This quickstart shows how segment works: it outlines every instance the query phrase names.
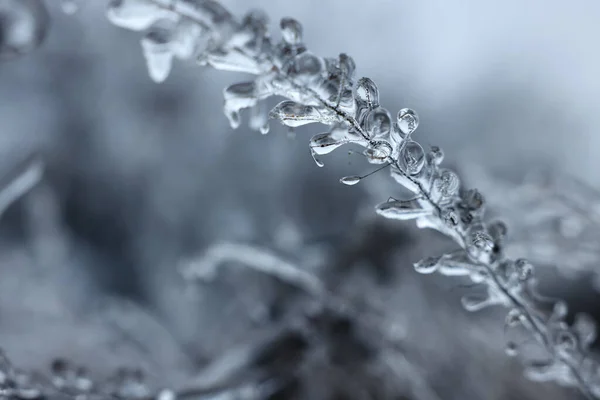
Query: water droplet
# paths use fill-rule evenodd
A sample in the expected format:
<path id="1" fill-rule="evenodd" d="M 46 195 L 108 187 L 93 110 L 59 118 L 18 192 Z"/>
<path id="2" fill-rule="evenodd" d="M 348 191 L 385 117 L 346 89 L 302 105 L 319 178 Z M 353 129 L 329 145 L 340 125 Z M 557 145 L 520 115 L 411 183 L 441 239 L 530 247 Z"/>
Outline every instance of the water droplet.
<path id="1" fill-rule="evenodd" d="M 417 113 L 413 110 L 408 108 L 404 108 L 399 111 L 397 115 L 397 123 L 398 127 L 405 137 L 411 135 L 417 128 L 419 124 L 419 119 Z"/>
<path id="2" fill-rule="evenodd" d="M 15 58 L 28 53 L 37 48 L 43 42 L 47 35 L 50 21 L 49 16 L 42 0 L 3 0 L 0 6 L 0 60 L 5 60 Z"/>
<path id="3" fill-rule="evenodd" d="M 269 130 L 268 115 L 265 101 L 258 101 L 254 106 L 250 108 L 249 127 L 254 130 L 258 131 L 265 135 Z"/>
<path id="4" fill-rule="evenodd" d="M 340 182 L 346 185 L 350 185 L 349 186 L 359 183 L 362 178 L 363 177 L 359 176 L 353 175 L 355 176 L 347 176 L 340 179 Z"/>
<path id="5" fill-rule="evenodd" d="M 378 107 L 369 111 L 365 118 L 365 129 L 368 134 L 369 138 L 373 138 L 382 137 L 389 134 L 392 126 L 391 117 L 387 110 L 381 107 Z"/>
<path id="6" fill-rule="evenodd" d="M 330 116 L 323 114 L 320 110 L 313 106 L 305 105 L 288 100 L 281 102 L 273 108 L 273 109 L 270 113 L 270 117 L 281 121 L 285 125 L 291 127 L 296 127 L 311 123 L 321 122 L 322 123 L 330 123 L 335 119 Z"/>
<path id="7" fill-rule="evenodd" d="M 415 271 L 422 274 L 429 274 L 433 273 L 438 270 L 439 266 L 440 257 L 429 257 L 424 259 L 423 259 L 418 262 L 414 264 Z"/>
<path id="8" fill-rule="evenodd" d="M 290 45 L 296 45 L 301 44 L 303 39 L 302 36 L 303 32 L 302 25 L 296 20 L 292 18 L 282 18 L 280 22 L 280 26 L 283 40 Z"/>
<path id="9" fill-rule="evenodd" d="M 318 134 L 312 137 L 309 144 L 314 153 L 320 155 L 328 154 L 341 146 L 347 142 L 343 140 L 339 140 L 334 138 L 330 132 Z"/>
<path id="10" fill-rule="evenodd" d="M 443 151 L 440 147 L 436 146 L 431 146 L 430 150 L 427 155 L 427 159 L 429 163 L 429 164 L 439 166 L 443 161 L 444 157 L 444 153 Z"/>
<path id="11" fill-rule="evenodd" d="M 369 78 L 364 77 L 359 79 L 356 85 L 354 92 L 355 99 L 359 108 L 366 108 L 371 109 L 375 108 L 379 106 L 379 91 L 375 83 Z"/>
<path id="12" fill-rule="evenodd" d="M 533 274 L 534 267 L 528 260 L 522 258 L 515 260 L 515 267 L 519 281 L 526 281 L 530 279 Z"/>
<path id="13" fill-rule="evenodd" d="M 169 75 L 172 65 L 173 53 L 171 49 L 171 43 L 173 39 L 174 27 L 173 22 L 164 20 L 154 24 L 142 39 L 141 44 L 144 56 L 146 61 L 149 74 L 152 80 L 158 83 L 163 82 Z"/>
<path id="14" fill-rule="evenodd" d="M 506 236 L 508 231 L 507 225 L 503 221 L 497 220 L 489 224 L 487 229 L 490 234 L 494 240 L 494 242 L 498 244 L 502 243 Z"/>
<path id="15" fill-rule="evenodd" d="M 400 150 L 399 159 L 400 168 L 408 175 L 415 175 L 419 173 L 422 169 L 424 165 L 425 161 L 425 156 L 424 151 L 420 144 L 414 141 L 410 140 L 404 144 Z"/>
<path id="16" fill-rule="evenodd" d="M 240 126 L 240 110 L 246 108 L 253 107 L 257 104 L 258 99 L 255 93 L 256 91 L 256 86 L 254 82 L 244 82 L 231 85 L 225 89 L 223 93 L 225 101 L 224 104 L 224 112 L 228 119 L 232 128 L 235 129 Z"/>

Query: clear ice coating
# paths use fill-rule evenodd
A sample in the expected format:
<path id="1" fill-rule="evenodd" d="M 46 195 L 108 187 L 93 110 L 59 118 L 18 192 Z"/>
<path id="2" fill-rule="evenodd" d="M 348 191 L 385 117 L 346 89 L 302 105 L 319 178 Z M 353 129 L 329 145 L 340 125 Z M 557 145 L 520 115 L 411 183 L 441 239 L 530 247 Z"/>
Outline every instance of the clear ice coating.
<path id="1" fill-rule="evenodd" d="M 173 18 L 173 14 L 155 3 L 147 0 L 110 0 L 108 4 L 107 15 L 109 21 L 118 26 L 137 31 L 147 29 L 158 20 L 170 17 Z"/>
<path id="2" fill-rule="evenodd" d="M 397 125 L 400 130 L 404 135 L 405 137 L 411 135 L 417 128 L 419 124 L 419 118 L 416 112 L 409 108 L 404 108 L 399 111 L 397 115 Z"/>
<path id="3" fill-rule="evenodd" d="M 350 176 L 342 177 L 340 180 L 341 183 L 351 186 L 356 184 L 360 182 L 362 178 L 361 176 L 355 176 L 357 175 L 353 176 Z"/>
<path id="4" fill-rule="evenodd" d="M 285 125 L 291 127 L 296 127 L 317 122 L 328 123 L 334 121 L 330 116 L 325 115 L 316 107 L 295 102 L 289 100 L 285 100 L 276 105 L 270 113 L 271 118 L 280 120 Z"/>
<path id="5" fill-rule="evenodd" d="M 415 141 L 409 140 L 402 145 L 399 156 L 399 160 L 400 167 L 406 174 L 411 175 L 416 175 L 422 170 L 425 163 L 425 156 L 424 151 L 421 145 Z"/>
<path id="6" fill-rule="evenodd" d="M 280 22 L 281 33 L 284 41 L 288 44 L 293 45 L 297 45 L 302 43 L 303 30 L 301 24 L 296 20 L 292 18 L 282 18 Z"/>
<path id="7" fill-rule="evenodd" d="M 400 200 L 394 200 L 376 205 L 376 211 L 378 214 L 390 219 L 407 220 L 414 219 L 431 215 L 431 210 L 423 209 L 420 205 L 417 200 L 410 200 L 406 201 Z"/>
<path id="8" fill-rule="evenodd" d="M 359 79 L 355 86 L 354 93 L 355 99 L 358 107 L 361 108 L 371 109 L 375 108 L 379 106 L 379 91 L 375 83 L 369 78 L 364 77 Z"/>
<path id="9" fill-rule="evenodd" d="M 460 185 L 460 181 L 457 175 L 453 171 L 446 169 L 440 169 L 439 176 L 435 178 L 433 185 L 432 192 L 432 196 L 437 202 L 442 203 L 446 202 L 452 199 L 458 193 Z"/>

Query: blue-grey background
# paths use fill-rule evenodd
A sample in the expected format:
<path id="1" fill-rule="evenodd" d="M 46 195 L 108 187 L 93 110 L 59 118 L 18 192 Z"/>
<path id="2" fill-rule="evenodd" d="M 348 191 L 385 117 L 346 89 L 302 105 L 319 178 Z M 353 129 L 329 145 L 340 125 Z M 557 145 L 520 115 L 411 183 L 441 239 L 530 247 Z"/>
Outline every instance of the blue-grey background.
<path id="1" fill-rule="evenodd" d="M 520 363 L 503 355 L 503 315 L 499 310 L 468 314 L 459 307 L 459 296 L 467 290 L 447 279 L 416 275 L 411 263 L 453 247 L 445 239 L 407 224 L 389 223 L 376 218 L 371 206 L 399 192 L 384 172 L 352 188 L 338 184 L 339 177 L 371 170 L 361 158 L 341 150 L 325 159 L 325 168 L 319 170 L 310 157 L 307 141 L 320 127 L 299 128 L 294 137 L 275 123 L 266 137 L 243 127 L 232 132 L 221 110 L 223 87 L 244 77 L 179 62 L 166 82 L 156 85 L 148 78 L 139 43 L 140 34 L 113 27 L 104 17 L 105 1 L 83 0 L 76 15 L 64 15 L 57 0 L 47 0 L 52 23 L 46 40 L 36 52 L 0 64 L 0 175 L 33 151 L 42 153 L 48 165 L 44 181 L 4 213 L 0 222 L 0 345 L 21 367 L 43 369 L 58 355 L 86 364 L 100 375 L 120 365 L 142 365 L 158 383 L 169 385 L 185 381 L 190 372 L 265 328 L 254 315 L 287 293 L 276 282 L 255 272 L 226 269 L 214 284 L 189 287 L 178 274 L 177 265 L 218 241 L 230 240 L 263 246 L 300 265 L 310 262 L 341 292 L 380 305 L 389 320 L 401 326 L 404 344 L 425 381 L 444 399 L 527 399 L 574 398 L 574 391 L 563 394 L 552 384 L 531 384 L 521 376 Z M 578 177 L 592 187 L 600 187 L 596 151 L 599 147 L 600 54 L 598 50 L 600 4 L 595 1 L 426 1 L 320 1 L 224 0 L 223 4 L 239 17 L 250 8 L 264 8 L 270 16 L 275 37 L 279 18 L 292 15 L 304 24 L 306 45 L 317 54 L 332 56 L 345 51 L 356 59 L 358 75 L 371 77 L 380 87 L 382 104 L 393 112 L 406 106 L 417 110 L 422 121 L 416 135 L 423 144 L 443 146 L 448 164 L 462 170 L 473 168 L 519 176 L 543 164 Z M 546 291 L 567 298 L 576 310 L 594 311 L 599 298 L 586 278 L 566 280 L 552 269 L 540 271 Z M 395 378 L 407 398 L 416 399 L 404 377 Z M 320 378 L 313 386 L 331 386 L 335 380 Z"/>

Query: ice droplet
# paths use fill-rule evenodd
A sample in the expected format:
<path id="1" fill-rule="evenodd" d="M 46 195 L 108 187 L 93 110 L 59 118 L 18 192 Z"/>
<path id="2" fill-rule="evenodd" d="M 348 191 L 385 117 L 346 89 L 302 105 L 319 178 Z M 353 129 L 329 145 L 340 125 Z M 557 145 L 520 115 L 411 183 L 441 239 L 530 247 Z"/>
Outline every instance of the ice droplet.
<path id="1" fill-rule="evenodd" d="M 392 148 L 390 144 L 386 141 L 381 140 L 371 144 L 363 153 L 367 158 L 368 161 L 373 164 L 381 164 L 385 163 L 392 153 Z"/>
<path id="2" fill-rule="evenodd" d="M 588 349 L 595 340 L 597 335 L 597 330 L 596 325 L 594 321 L 588 314 L 579 313 L 575 316 L 575 320 L 573 324 L 573 329 L 577 335 L 581 344 L 582 348 Z"/>
<path id="3" fill-rule="evenodd" d="M 392 126 L 391 117 L 388 111 L 382 107 L 378 107 L 369 111 L 365 119 L 365 129 L 368 134 L 369 138 L 375 138 L 384 136 L 389 134 Z"/>
<path id="4" fill-rule="evenodd" d="M 400 152 L 399 157 L 399 162 L 400 166 L 405 173 L 409 175 L 415 175 L 419 173 L 422 169 L 424 165 L 425 161 L 425 156 L 424 151 L 420 144 L 414 141 L 410 140 L 403 145 Z"/>
<path id="5" fill-rule="evenodd" d="M 430 150 L 427 155 L 427 160 L 429 164 L 439 166 L 443 161 L 444 157 L 444 153 L 442 149 L 440 147 L 436 146 L 431 146 Z"/>
<path id="6" fill-rule="evenodd" d="M 235 130 L 240 124 L 240 110 L 246 108 L 255 106 L 258 101 L 256 94 L 255 96 L 256 86 L 254 82 L 244 82 L 231 85 L 223 90 L 223 94 L 225 100 L 223 110 L 230 123 L 230 126 Z"/>
<path id="7" fill-rule="evenodd" d="M 356 184 L 359 183 L 362 178 L 363 177 L 359 176 L 353 175 L 355 176 L 350 176 L 342 177 L 340 180 L 341 183 L 351 186 Z"/>
<path id="8" fill-rule="evenodd" d="M 397 124 L 401 132 L 406 136 L 411 135 L 417 128 L 419 124 L 419 119 L 417 113 L 413 110 L 409 108 L 404 108 L 399 111 L 397 115 Z"/>
<path id="9" fill-rule="evenodd" d="M 146 61 L 149 74 L 152 80 L 158 83 L 163 82 L 169 75 L 172 65 L 173 54 L 171 50 L 171 41 L 173 40 L 174 26 L 170 21 L 163 20 L 153 25 L 142 39 L 141 44 Z"/>
<path id="10" fill-rule="evenodd" d="M 310 149 L 311 155 L 314 161 L 318 167 L 323 167 L 324 165 L 324 163 L 320 160 L 318 159 L 318 155 L 314 150 L 312 147 Z"/>
<path id="11" fill-rule="evenodd" d="M 302 25 L 296 20 L 292 18 L 282 18 L 280 22 L 280 26 L 283 40 L 287 43 L 291 45 L 297 45 L 303 42 L 302 36 L 303 32 Z"/>
<path id="12" fill-rule="evenodd" d="M 338 140 L 333 137 L 330 132 L 324 133 L 318 134 L 312 137 L 309 144 L 312 150 L 315 154 L 322 155 L 328 154 L 341 146 L 347 142 L 343 140 Z"/>
<path id="13" fill-rule="evenodd" d="M 294 101 L 287 100 L 281 102 L 273 108 L 273 109 L 270 113 L 270 117 L 281 121 L 285 125 L 291 127 L 296 127 L 311 123 L 321 122 L 325 123 L 330 121 L 330 119 L 326 117 L 315 107 L 294 102 Z"/>
<path id="14" fill-rule="evenodd" d="M 505 351 L 508 356 L 513 357 L 517 355 L 518 355 L 518 345 L 514 342 L 511 341 L 506 344 Z"/>
<path id="15" fill-rule="evenodd" d="M 285 68 L 288 75 L 297 81 L 299 81 L 305 84 L 309 84 L 320 78 L 324 67 L 324 63 L 323 59 L 307 51 L 300 54 L 294 57 Z"/>
<path id="16" fill-rule="evenodd" d="M 379 91 L 375 83 L 369 78 L 364 77 L 359 79 L 356 85 L 354 92 L 355 99 L 359 108 L 366 108 L 371 109 L 375 108 L 379 106 Z"/>

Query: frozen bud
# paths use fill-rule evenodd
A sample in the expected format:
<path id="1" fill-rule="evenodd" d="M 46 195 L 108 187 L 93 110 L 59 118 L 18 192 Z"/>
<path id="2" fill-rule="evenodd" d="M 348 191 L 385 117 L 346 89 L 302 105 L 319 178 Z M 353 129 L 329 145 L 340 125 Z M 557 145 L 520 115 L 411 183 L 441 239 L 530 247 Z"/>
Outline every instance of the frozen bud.
<path id="1" fill-rule="evenodd" d="M 425 161 L 425 156 L 424 151 L 421 145 L 414 141 L 411 140 L 402 145 L 399 156 L 399 160 L 400 168 L 408 175 L 417 175 L 423 168 Z"/>
<path id="2" fill-rule="evenodd" d="M 533 266 L 530 262 L 525 259 L 521 258 L 522 259 L 517 259 L 515 262 L 515 267 L 518 278 L 521 281 L 525 281 L 529 280 L 533 273 Z"/>
<path id="3" fill-rule="evenodd" d="M 444 153 L 442 149 L 440 147 L 436 146 L 431 146 L 430 150 L 427 155 L 427 160 L 430 165 L 436 165 L 436 166 L 440 165 L 443 161 L 444 157 Z"/>
<path id="4" fill-rule="evenodd" d="M 404 108 L 399 111 L 397 115 L 397 125 L 404 137 L 411 135 L 417 128 L 419 124 L 419 118 L 416 112 L 409 108 Z"/>
<path id="5" fill-rule="evenodd" d="M 498 220 L 492 222 L 488 225 L 487 229 L 489 233 L 497 244 L 501 244 L 505 238 L 507 234 L 508 229 L 506 225 L 503 221 Z"/>
<path id="6" fill-rule="evenodd" d="M 439 264 L 441 257 L 430 257 L 423 259 L 418 262 L 414 264 L 415 271 L 422 274 L 429 274 L 433 273 L 438 270 L 440 264 Z"/>
<path id="7" fill-rule="evenodd" d="M 171 21 L 163 20 L 153 25 L 142 39 L 141 43 L 149 74 L 152 80 L 158 83 L 164 81 L 168 76 L 172 67 L 173 53 L 171 48 L 171 44 L 174 38 L 175 29 L 174 25 Z"/>
<path id="8" fill-rule="evenodd" d="M 392 153 L 392 148 L 390 144 L 386 141 L 381 140 L 371 144 L 363 153 L 367 158 L 368 162 L 375 164 L 382 164 L 386 162 Z"/>
<path id="9" fill-rule="evenodd" d="M 490 235 L 486 232 L 482 230 L 474 229 L 469 235 L 469 242 L 467 248 L 472 257 L 482 262 L 488 262 L 490 254 L 491 254 L 494 248 L 494 244 L 493 240 Z"/>
<path id="10" fill-rule="evenodd" d="M 42 0 L 5 0 L 0 3 L 0 60 L 11 59 L 28 53 L 37 48 L 43 41 L 47 35 L 49 24 L 49 16 Z"/>
<path id="11" fill-rule="evenodd" d="M 521 322 L 523 315 L 521 311 L 515 308 L 512 308 L 507 314 L 505 321 L 506 326 L 510 327 L 514 327 L 517 326 Z"/>
<path id="12" fill-rule="evenodd" d="M 377 138 L 382 137 L 389 134 L 392 126 L 391 116 L 387 110 L 381 107 L 377 107 L 377 108 L 370 110 L 366 116 L 364 123 L 366 132 L 370 138 Z"/>
<path id="13" fill-rule="evenodd" d="M 302 25 L 296 20 L 292 18 L 283 18 L 280 22 L 280 26 L 283 40 L 290 45 L 297 45 L 302 43 L 303 37 L 302 39 L 303 32 Z"/>
<path id="14" fill-rule="evenodd" d="M 445 224 L 452 227 L 457 226 L 459 222 L 459 218 L 458 214 L 454 208 L 452 207 L 446 207 L 441 210 L 441 217 Z"/>
<path id="15" fill-rule="evenodd" d="M 248 12 L 244 17 L 242 21 L 243 26 L 258 34 L 265 34 L 268 28 L 269 18 L 267 14 L 263 10 L 257 9 Z"/>
<path id="16" fill-rule="evenodd" d="M 433 186 L 434 196 L 435 200 L 439 202 L 443 202 L 447 201 L 457 194 L 460 186 L 460 181 L 457 175 L 452 171 L 447 169 L 443 169 L 440 173 L 438 177 L 434 181 Z"/>
<path id="17" fill-rule="evenodd" d="M 400 200 L 394 200 L 376 205 L 376 211 L 378 214 L 390 219 L 409 220 L 431 215 L 431 211 L 421 208 L 420 204 L 415 200 L 408 200 L 404 201 Z"/>
<path id="18" fill-rule="evenodd" d="M 485 210 L 485 200 L 482 194 L 476 189 L 469 189 L 461 194 L 461 201 L 460 206 L 474 216 L 482 215 Z"/>
<path id="19" fill-rule="evenodd" d="M 379 106 L 379 91 L 375 83 L 369 78 L 364 77 L 359 79 L 355 87 L 354 93 L 355 99 L 359 108 L 367 108 L 371 109 Z"/>

